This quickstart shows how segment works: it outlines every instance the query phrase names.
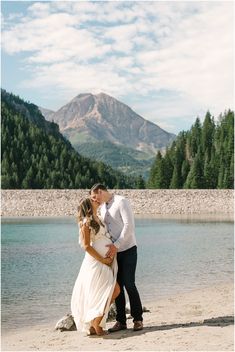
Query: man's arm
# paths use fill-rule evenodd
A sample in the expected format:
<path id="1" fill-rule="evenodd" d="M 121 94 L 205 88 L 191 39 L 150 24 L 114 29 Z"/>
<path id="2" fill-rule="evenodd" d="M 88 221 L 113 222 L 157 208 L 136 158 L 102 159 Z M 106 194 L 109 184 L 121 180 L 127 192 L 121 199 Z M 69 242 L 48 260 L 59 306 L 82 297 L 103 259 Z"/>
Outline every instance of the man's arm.
<path id="1" fill-rule="evenodd" d="M 118 248 L 126 241 L 128 240 L 130 233 L 134 231 L 134 221 L 133 214 L 129 201 L 126 199 L 122 199 L 120 203 L 120 209 L 119 207 L 121 217 L 124 225 L 120 235 L 116 241 L 115 240 L 114 245 Z"/>
<path id="2" fill-rule="evenodd" d="M 134 231 L 134 222 L 133 213 L 130 205 L 128 200 L 126 199 L 122 199 L 120 203 L 119 209 L 121 218 L 122 218 L 123 224 L 124 225 L 119 237 L 118 238 L 113 244 L 106 246 L 110 248 L 109 249 L 106 255 L 107 256 L 114 256 L 116 253 L 118 249 L 124 242 L 128 240 L 129 236 L 130 233 Z"/>

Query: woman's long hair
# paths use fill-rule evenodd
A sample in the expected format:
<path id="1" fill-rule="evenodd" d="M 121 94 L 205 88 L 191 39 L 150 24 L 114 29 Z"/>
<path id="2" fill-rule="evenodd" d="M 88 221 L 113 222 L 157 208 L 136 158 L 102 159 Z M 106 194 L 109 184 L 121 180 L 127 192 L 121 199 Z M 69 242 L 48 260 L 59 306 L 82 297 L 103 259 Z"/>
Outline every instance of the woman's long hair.
<path id="1" fill-rule="evenodd" d="M 98 232 L 100 228 L 100 224 L 94 219 L 93 215 L 93 211 L 91 202 L 90 198 L 84 198 L 80 203 L 78 207 L 78 221 L 81 228 L 82 225 L 85 218 L 87 222 L 87 225 L 95 230 L 95 233 L 99 233 Z"/>

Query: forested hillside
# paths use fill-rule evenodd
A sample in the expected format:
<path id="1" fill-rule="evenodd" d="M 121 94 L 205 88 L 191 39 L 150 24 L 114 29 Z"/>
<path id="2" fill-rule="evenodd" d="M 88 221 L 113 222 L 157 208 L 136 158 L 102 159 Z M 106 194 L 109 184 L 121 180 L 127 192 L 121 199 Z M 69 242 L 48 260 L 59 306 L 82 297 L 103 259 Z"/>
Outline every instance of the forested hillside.
<path id="1" fill-rule="evenodd" d="M 15 95 L 7 93 L 5 90 L 1 90 L 2 137 L 1 140 L 2 146 L 1 153 L 2 161 L 2 189 L 48 189 L 53 188 L 57 189 L 70 188 L 90 188 L 95 182 L 101 182 L 105 184 L 110 188 L 132 188 L 145 187 L 141 178 L 134 178 L 126 176 L 101 162 L 92 161 L 79 155 L 62 135 L 57 124 L 46 121 L 36 105 L 24 101 Z"/>
<path id="2" fill-rule="evenodd" d="M 61 189 L 88 188 L 96 182 L 102 182 L 110 188 L 145 188 L 145 182 L 141 176 L 137 177 L 126 176 L 102 162 L 94 161 L 82 156 L 74 150 L 70 143 L 59 131 L 58 125 L 45 119 L 36 105 L 26 102 L 14 95 L 1 90 L 2 136 L 1 140 L 2 144 L 2 189 L 27 189 L 56 188 Z M 217 123 L 208 111 L 202 124 L 198 117 L 189 131 L 182 131 L 165 153 L 158 152 L 150 172 L 150 176 L 147 183 L 147 188 L 170 188 L 174 189 L 185 188 L 234 188 L 234 113 L 229 110 L 219 117 Z"/>
<path id="3" fill-rule="evenodd" d="M 148 188 L 170 188 L 174 189 L 183 188 L 199 188 L 210 189 L 217 188 L 221 189 L 223 188 L 228 189 L 234 187 L 234 113 L 229 110 L 219 117 L 218 123 L 215 123 L 214 119 L 208 111 L 202 125 L 198 117 L 189 131 L 180 133 L 177 138 L 167 150 L 165 154 L 158 153 L 151 169 L 148 184 Z"/>
<path id="4" fill-rule="evenodd" d="M 93 159 L 99 160 L 122 172 L 126 175 L 142 175 L 144 179 L 148 179 L 150 168 L 153 162 L 154 158 L 147 153 L 118 145 L 112 143 L 107 141 L 100 141 L 102 142 L 90 143 L 84 143 L 77 147 L 77 149 L 80 154 Z"/>

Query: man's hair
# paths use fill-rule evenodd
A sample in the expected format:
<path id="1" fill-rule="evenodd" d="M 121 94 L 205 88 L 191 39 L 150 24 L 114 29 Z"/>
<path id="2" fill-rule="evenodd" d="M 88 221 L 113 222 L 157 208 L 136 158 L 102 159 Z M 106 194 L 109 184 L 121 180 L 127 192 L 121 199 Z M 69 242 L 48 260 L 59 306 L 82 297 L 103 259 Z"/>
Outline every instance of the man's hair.
<path id="1" fill-rule="evenodd" d="M 91 193 L 92 192 L 96 192 L 100 189 L 106 191 L 107 191 L 107 187 L 104 185 L 100 183 L 95 183 L 97 184 L 94 184 L 91 188 L 89 192 L 90 195 Z"/>

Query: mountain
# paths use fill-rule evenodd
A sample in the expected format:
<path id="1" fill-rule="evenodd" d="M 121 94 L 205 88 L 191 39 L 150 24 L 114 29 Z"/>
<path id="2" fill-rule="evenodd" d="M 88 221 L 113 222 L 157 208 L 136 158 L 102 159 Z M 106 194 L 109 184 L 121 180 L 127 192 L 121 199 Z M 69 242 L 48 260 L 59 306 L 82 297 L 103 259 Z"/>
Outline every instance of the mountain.
<path id="1" fill-rule="evenodd" d="M 78 154 L 67 139 L 59 132 L 59 128 L 57 124 L 45 120 L 38 107 L 32 103 L 26 102 L 19 97 L 9 93 L 1 89 L 1 143 L 2 141 L 1 155 L 2 189 L 20 189 L 24 188 L 28 189 L 55 188 L 90 188 L 95 182 L 101 182 L 105 184 L 110 188 L 134 188 L 139 186 L 143 187 L 143 180 L 126 176 L 101 162 L 92 161 Z"/>
<path id="2" fill-rule="evenodd" d="M 154 157 L 158 150 L 162 150 L 174 140 L 176 136 L 167 132 L 155 124 L 145 119 L 136 113 L 129 107 L 116 99 L 103 93 L 95 95 L 89 93 L 85 93 L 77 96 L 53 114 L 44 110 L 44 116 L 51 121 L 54 121 L 59 124 L 61 133 L 65 136 L 80 153 L 95 159 L 101 160 L 127 173 L 131 172 L 137 174 L 140 170 L 142 175 L 148 173 Z M 113 160 L 114 151 L 122 156 L 118 160 L 116 156 Z M 132 154 L 132 161 L 130 164 L 130 154 Z M 110 149 L 107 148 L 107 142 Z M 117 151 L 120 146 L 121 150 Z M 138 157 L 134 156 L 138 153 Z"/>
<path id="3" fill-rule="evenodd" d="M 39 107 L 39 109 L 44 117 L 46 118 L 46 120 L 52 121 L 52 117 L 55 112 L 56 111 L 52 111 L 52 110 L 41 107 Z"/>
<path id="4" fill-rule="evenodd" d="M 61 132 L 70 140 L 75 147 L 85 142 L 93 142 L 108 141 L 115 144 L 120 145 L 147 152 L 154 153 L 159 149 L 166 147 L 176 136 L 165 131 L 155 124 L 146 120 L 142 117 L 134 112 L 131 108 L 112 97 L 103 93 L 96 95 L 88 94 L 80 94 L 53 114 L 47 117 L 59 124 Z"/>

